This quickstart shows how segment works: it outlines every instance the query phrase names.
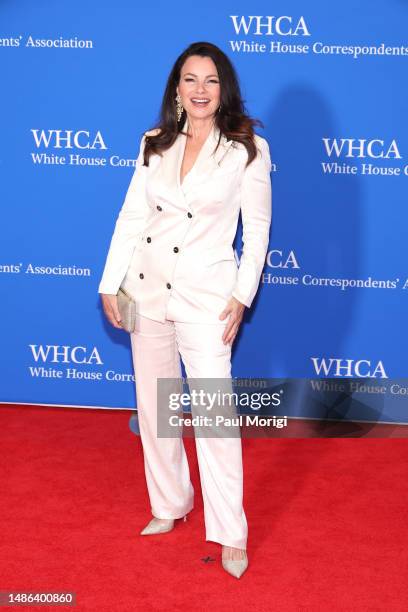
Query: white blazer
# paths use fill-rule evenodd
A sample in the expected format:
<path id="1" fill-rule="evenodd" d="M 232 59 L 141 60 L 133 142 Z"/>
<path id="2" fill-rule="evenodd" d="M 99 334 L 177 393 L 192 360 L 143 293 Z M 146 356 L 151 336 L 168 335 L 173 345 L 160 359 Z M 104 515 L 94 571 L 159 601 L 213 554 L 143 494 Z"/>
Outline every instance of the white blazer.
<path id="1" fill-rule="evenodd" d="M 154 154 L 150 158 L 148 167 L 142 165 L 145 136 L 153 134 L 153 130 L 143 135 L 134 173 L 116 223 L 99 288 L 98 293 L 116 294 L 121 285 L 135 298 L 137 313 L 164 323 L 167 304 L 173 292 L 177 292 L 182 308 L 182 320 L 189 322 L 220 322 L 218 317 L 232 295 L 249 308 L 257 291 L 268 248 L 272 206 L 271 161 L 268 143 L 262 136 L 254 135 L 258 151 L 257 156 L 246 169 L 247 153 L 243 145 L 222 136 L 217 152 L 213 154 L 220 134 L 215 124 L 200 151 L 193 167 L 180 185 L 180 172 L 187 136 L 179 134 L 174 144 L 160 155 Z M 235 237 L 240 210 L 243 229 L 243 250 L 238 267 L 232 244 Z M 188 131 L 188 118 L 182 129 Z"/>

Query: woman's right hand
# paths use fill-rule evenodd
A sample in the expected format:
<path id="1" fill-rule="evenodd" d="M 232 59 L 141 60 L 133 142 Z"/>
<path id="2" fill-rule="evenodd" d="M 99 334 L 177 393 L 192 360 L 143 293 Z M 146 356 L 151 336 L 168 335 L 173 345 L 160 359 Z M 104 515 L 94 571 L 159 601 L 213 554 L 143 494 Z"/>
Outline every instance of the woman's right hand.
<path id="1" fill-rule="evenodd" d="M 100 294 L 103 306 L 104 313 L 108 320 L 115 328 L 122 329 L 121 316 L 118 307 L 117 300 L 117 296 L 113 294 Z"/>

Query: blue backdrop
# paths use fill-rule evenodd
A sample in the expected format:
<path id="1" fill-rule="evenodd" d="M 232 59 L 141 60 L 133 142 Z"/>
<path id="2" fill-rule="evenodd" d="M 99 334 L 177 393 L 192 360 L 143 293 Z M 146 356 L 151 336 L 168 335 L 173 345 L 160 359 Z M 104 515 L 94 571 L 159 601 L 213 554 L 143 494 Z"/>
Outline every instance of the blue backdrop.
<path id="1" fill-rule="evenodd" d="M 248 112 L 265 122 L 258 132 L 269 140 L 272 160 L 273 215 L 270 248 L 259 291 L 233 352 L 233 375 L 239 377 L 345 378 L 376 377 L 386 389 L 375 420 L 407 422 L 406 346 L 408 277 L 406 249 L 407 201 L 407 31 L 408 4 L 401 0 L 322 1 L 263 1 L 149 3 L 72 0 L 68 2 L 5 0 L 0 5 L 1 24 L 0 45 L 2 84 L 0 190 L 2 217 L 0 264 L 1 308 L 1 402 L 134 408 L 135 396 L 128 334 L 112 329 L 103 317 L 97 289 L 115 221 L 131 178 L 142 132 L 155 124 L 167 76 L 176 57 L 193 41 L 208 40 L 220 46 L 230 57 L 238 72 Z M 370 393 L 347 407 L 347 418 L 369 418 L 360 406 L 370 404 Z M 307 404 L 285 403 L 283 413 L 309 416 Z M 241 249 L 240 233 L 235 244 L 238 257 Z"/>

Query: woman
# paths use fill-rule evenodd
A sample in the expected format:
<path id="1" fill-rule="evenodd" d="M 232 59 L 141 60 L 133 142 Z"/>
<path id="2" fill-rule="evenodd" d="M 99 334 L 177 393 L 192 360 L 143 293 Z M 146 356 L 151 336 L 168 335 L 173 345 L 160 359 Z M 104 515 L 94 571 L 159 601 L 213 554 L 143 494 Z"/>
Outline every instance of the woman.
<path id="1" fill-rule="evenodd" d="M 252 131 L 254 126 L 261 123 L 245 114 L 235 70 L 226 55 L 212 43 L 198 42 L 190 45 L 177 59 L 170 73 L 162 103 L 160 121 L 155 128 L 143 134 L 135 170 L 116 224 L 99 289 L 106 317 L 115 328 L 121 327 L 116 295 L 121 284 L 136 299 L 136 330 L 130 334 L 135 375 L 139 423 L 144 455 L 145 471 L 153 518 L 141 533 L 147 535 L 169 532 L 174 526 L 175 519 L 184 518 L 193 507 L 193 491 L 182 437 L 157 438 L 157 381 L 161 378 L 181 378 L 180 354 L 188 377 L 231 380 L 231 349 L 246 307 L 250 307 L 258 288 L 268 246 L 271 217 L 271 161 L 267 141 Z M 238 579 L 247 568 L 247 522 L 242 503 L 243 483 L 241 437 L 199 437 L 195 436 L 204 505 L 206 539 L 222 544 L 222 567 Z M 240 210 L 243 224 L 243 251 L 238 268 L 232 247 Z"/>

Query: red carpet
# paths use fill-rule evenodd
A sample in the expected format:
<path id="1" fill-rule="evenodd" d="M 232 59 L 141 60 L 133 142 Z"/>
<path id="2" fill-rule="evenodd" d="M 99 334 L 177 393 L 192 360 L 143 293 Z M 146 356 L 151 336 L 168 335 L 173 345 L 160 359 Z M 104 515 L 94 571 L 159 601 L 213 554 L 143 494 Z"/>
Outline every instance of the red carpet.
<path id="1" fill-rule="evenodd" d="M 240 581 L 226 574 L 220 564 L 221 545 L 205 541 L 203 515 L 194 440 L 185 439 L 196 495 L 196 505 L 185 524 L 178 520 L 174 531 L 160 536 L 144 537 L 137 535 L 151 517 L 144 479 L 140 439 L 128 430 L 129 412 L 33 407 L 5 407 L 0 407 L 2 443 L 1 462 L 1 558 L 0 591 L 73 591 L 78 595 L 76 608 L 52 607 L 61 610 L 122 612 L 148 609 L 170 611 L 212 610 L 217 611 L 254 610 L 258 611 L 407 610 L 408 595 L 407 578 L 408 541 L 407 532 L 407 471 L 408 448 L 406 439 L 244 439 L 245 505 L 249 526 L 248 554 L 250 566 Z M 47 610 L 44 605 L 1 609 Z"/>

